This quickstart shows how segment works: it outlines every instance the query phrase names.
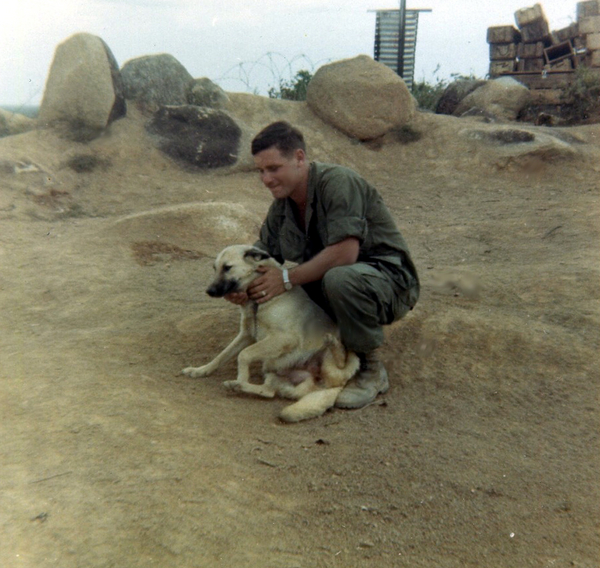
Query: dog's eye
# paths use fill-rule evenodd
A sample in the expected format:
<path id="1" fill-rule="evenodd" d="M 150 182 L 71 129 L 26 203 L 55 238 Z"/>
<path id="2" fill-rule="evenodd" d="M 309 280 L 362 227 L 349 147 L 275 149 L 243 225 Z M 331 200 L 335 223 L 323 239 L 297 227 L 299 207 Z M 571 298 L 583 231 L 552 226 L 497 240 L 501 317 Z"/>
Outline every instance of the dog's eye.
<path id="1" fill-rule="evenodd" d="M 223 265 L 222 270 L 225 274 L 227 272 L 233 267 L 230 265 Z"/>

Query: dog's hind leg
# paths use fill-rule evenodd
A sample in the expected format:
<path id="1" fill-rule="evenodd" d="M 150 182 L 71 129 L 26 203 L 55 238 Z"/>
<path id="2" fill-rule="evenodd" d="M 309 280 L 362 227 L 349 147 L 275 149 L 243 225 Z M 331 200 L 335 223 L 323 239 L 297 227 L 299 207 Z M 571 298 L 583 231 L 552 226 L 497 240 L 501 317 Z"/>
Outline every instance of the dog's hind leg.
<path id="1" fill-rule="evenodd" d="M 267 373 L 265 376 L 265 381 L 262 385 L 250 383 L 245 383 L 237 381 L 225 381 L 223 384 L 228 391 L 254 395 L 265 398 L 273 398 L 277 392 L 276 385 L 278 380 L 276 374 L 272 373 Z"/>
<path id="2" fill-rule="evenodd" d="M 342 387 L 333 388 L 315 391 L 308 394 L 295 403 L 284 408 L 279 415 L 281 420 L 290 423 L 297 422 L 321 416 L 329 409 L 333 407 L 338 395 L 342 391 Z"/>
<path id="3" fill-rule="evenodd" d="M 321 367 L 321 377 L 326 388 L 343 387 L 351 377 L 359 370 L 360 364 L 359 358 L 354 352 L 346 351 L 340 343 L 328 346 L 323 355 L 323 359 Z"/>

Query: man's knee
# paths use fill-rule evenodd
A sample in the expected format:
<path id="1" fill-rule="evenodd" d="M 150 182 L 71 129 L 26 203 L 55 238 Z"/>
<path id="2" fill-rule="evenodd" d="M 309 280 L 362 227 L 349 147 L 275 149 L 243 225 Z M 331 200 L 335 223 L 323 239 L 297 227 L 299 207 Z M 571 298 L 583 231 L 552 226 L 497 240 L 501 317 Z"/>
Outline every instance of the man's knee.
<path id="1" fill-rule="evenodd" d="M 325 295 L 331 303 L 339 299 L 343 300 L 348 298 L 348 295 L 355 291 L 357 282 L 356 275 L 350 266 L 335 267 L 327 271 L 322 280 L 322 288 Z"/>

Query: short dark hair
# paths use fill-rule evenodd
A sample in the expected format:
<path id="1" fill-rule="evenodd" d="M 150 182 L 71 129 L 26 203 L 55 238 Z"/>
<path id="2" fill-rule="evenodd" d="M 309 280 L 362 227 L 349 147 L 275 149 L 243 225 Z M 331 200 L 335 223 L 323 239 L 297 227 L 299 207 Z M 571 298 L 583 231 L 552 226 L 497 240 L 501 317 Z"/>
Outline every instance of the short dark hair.
<path id="1" fill-rule="evenodd" d="M 275 146 L 284 156 L 289 157 L 295 150 L 301 149 L 306 153 L 306 148 L 303 135 L 299 130 L 287 122 L 283 121 L 279 121 L 271 124 L 258 133 L 252 141 L 251 148 L 252 155 Z"/>

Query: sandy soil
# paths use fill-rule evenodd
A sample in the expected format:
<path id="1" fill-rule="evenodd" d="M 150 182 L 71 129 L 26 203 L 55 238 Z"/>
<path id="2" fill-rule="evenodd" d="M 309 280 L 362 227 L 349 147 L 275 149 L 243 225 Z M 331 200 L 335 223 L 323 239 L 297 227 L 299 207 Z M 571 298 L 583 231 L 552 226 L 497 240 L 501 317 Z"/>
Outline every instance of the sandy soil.
<path id="1" fill-rule="evenodd" d="M 305 128 L 313 158 L 352 166 L 378 186 L 410 245 L 423 280 L 423 295 L 414 313 L 390 328 L 382 352 L 393 383 L 388 395 L 362 411 L 333 411 L 314 421 L 286 426 L 275 419 L 285 401 L 266 401 L 227 394 L 220 384 L 236 371 L 233 363 L 210 379 L 193 380 L 179 374 L 182 367 L 207 361 L 237 331 L 237 308 L 204 295 L 214 254 L 228 243 L 252 242 L 270 199 L 254 173 L 241 169 L 209 173 L 187 171 L 157 153 L 134 112 L 89 146 L 69 143 L 46 131 L 0 139 L 0 566 L 8 568 L 274 567 L 595 567 L 600 565 L 598 419 L 600 126 L 557 130 L 527 128 L 537 140 L 512 144 L 496 133 L 523 125 L 489 125 L 470 119 L 420 115 L 413 127 L 423 136 L 410 144 L 391 137 L 376 145 L 355 144 L 321 123 L 300 103 L 272 103 L 250 96 L 233 101 L 249 132 L 281 116 Z"/>

